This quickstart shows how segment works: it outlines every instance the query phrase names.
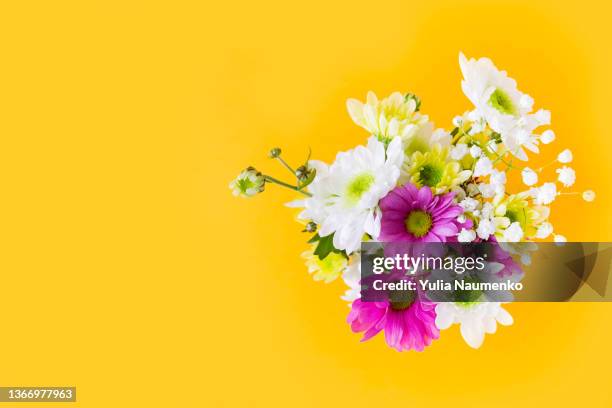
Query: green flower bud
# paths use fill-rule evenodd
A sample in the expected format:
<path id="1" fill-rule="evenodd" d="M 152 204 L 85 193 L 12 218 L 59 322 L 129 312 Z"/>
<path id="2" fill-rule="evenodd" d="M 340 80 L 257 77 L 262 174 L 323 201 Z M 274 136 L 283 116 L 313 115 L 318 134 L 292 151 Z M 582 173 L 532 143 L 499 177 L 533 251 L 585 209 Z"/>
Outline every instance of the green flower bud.
<path id="1" fill-rule="evenodd" d="M 268 155 L 270 159 L 271 158 L 278 158 L 281 154 L 282 150 L 280 148 L 276 147 L 272 149 L 271 149 Z"/>
<path id="2" fill-rule="evenodd" d="M 249 167 L 241 172 L 239 176 L 229 184 L 229 187 L 235 196 L 251 197 L 264 191 L 265 185 L 265 179 L 263 175 L 253 167 Z"/>

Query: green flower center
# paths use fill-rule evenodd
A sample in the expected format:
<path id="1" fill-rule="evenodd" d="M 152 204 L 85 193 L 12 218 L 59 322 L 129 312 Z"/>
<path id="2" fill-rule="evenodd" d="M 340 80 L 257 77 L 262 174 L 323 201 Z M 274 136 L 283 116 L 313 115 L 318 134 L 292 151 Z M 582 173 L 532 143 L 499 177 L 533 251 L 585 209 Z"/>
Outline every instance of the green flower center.
<path id="1" fill-rule="evenodd" d="M 398 311 L 404 310 L 410 307 L 414 302 L 416 296 L 414 291 L 409 291 L 394 291 L 389 294 L 390 305 L 391 309 Z"/>
<path id="2" fill-rule="evenodd" d="M 408 216 L 405 221 L 405 225 L 408 232 L 418 238 L 425 236 L 431 228 L 432 224 L 432 218 L 430 214 L 424 211 L 419 210 L 410 212 Z"/>
<path id="3" fill-rule="evenodd" d="M 455 301 L 457 305 L 466 308 L 470 307 L 476 302 L 480 299 L 483 292 L 479 290 L 457 290 L 455 293 Z M 464 278 L 464 282 L 474 283 L 478 283 L 481 281 L 475 277 L 468 277 Z"/>
<path id="4" fill-rule="evenodd" d="M 526 228 L 525 227 L 527 223 L 527 216 L 525 212 L 524 208 L 522 209 L 509 209 L 507 210 L 505 215 L 510 221 L 510 223 L 519 222 L 522 228 Z"/>
<path id="5" fill-rule="evenodd" d="M 432 164 L 427 164 L 420 168 L 419 173 L 419 179 L 422 185 L 427 185 L 425 186 L 433 187 L 440 183 L 442 179 L 443 175 L 444 169 L 439 166 L 436 166 Z"/>
<path id="6" fill-rule="evenodd" d="M 490 106 L 502 113 L 512 115 L 516 115 L 516 108 L 513 103 L 510 97 L 504 91 L 499 88 L 497 88 L 491 95 L 488 102 Z"/>
<path id="7" fill-rule="evenodd" d="M 362 173 L 353 178 L 350 182 L 347 187 L 347 198 L 351 203 L 355 203 L 360 200 L 364 193 L 368 191 L 374 183 L 375 179 L 374 175 L 367 173 Z"/>

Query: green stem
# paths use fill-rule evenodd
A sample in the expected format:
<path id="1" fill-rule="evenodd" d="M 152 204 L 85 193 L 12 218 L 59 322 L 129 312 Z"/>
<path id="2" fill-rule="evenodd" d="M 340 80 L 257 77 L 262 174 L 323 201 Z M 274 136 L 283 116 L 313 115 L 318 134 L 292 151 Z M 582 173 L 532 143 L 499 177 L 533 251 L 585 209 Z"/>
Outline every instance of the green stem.
<path id="1" fill-rule="evenodd" d="M 270 182 L 301 193 L 306 196 L 310 197 L 313 196 L 309 193 L 301 190 L 297 187 L 281 181 L 270 176 L 266 175 L 264 175 L 265 181 Z"/>
<path id="2" fill-rule="evenodd" d="M 295 176 L 295 171 L 279 156 L 275 158 L 286 168 Z"/>

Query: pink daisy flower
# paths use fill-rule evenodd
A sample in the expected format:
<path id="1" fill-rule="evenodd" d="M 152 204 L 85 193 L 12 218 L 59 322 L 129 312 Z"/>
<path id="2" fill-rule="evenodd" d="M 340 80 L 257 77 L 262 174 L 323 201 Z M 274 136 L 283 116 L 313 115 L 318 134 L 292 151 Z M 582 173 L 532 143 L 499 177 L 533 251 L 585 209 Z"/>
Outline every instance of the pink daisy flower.
<path id="1" fill-rule="evenodd" d="M 381 230 L 379 237 L 379 241 L 392 242 L 454 242 L 462 228 L 471 228 L 472 224 L 471 219 L 461 223 L 457 219 L 463 212 L 462 208 L 453 202 L 454 192 L 438 195 L 433 195 L 431 189 L 426 186 L 419 189 L 415 185 L 408 183 L 389 192 L 380 202 L 380 207 L 382 211 Z"/>
<path id="2" fill-rule="evenodd" d="M 422 351 L 435 339 L 439 338 L 439 330 L 435 324 L 436 313 L 434 303 L 420 300 L 416 298 L 408 302 L 391 302 L 387 301 L 377 302 L 364 302 L 358 299 L 353 302 L 347 320 L 353 332 L 365 332 L 361 341 L 367 341 L 384 329 L 386 343 L 400 352 L 412 349 Z"/>

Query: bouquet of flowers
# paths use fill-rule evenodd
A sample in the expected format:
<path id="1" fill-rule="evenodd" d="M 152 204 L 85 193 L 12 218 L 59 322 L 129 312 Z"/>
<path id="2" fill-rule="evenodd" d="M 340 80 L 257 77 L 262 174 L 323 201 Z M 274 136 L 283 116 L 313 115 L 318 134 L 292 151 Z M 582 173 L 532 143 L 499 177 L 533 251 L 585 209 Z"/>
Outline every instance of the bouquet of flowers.
<path id="1" fill-rule="evenodd" d="M 550 128 L 550 112 L 542 109 L 534 111 L 534 99 L 518 90 L 516 82 L 487 58 L 469 59 L 460 53 L 459 63 L 463 78 L 460 88 L 475 108 L 454 118 L 450 130 L 438 129 L 421 110 L 421 101 L 416 95 L 396 92 L 381 100 L 371 91 L 364 102 L 353 99 L 347 101 L 348 112 L 353 121 L 370 135 L 365 144 L 337 154 L 335 162 L 328 164 L 310 159 L 295 169 L 283 160 L 280 148 L 271 149 L 269 156 L 278 161 L 293 175 L 291 182 L 284 182 L 248 166 L 229 186 L 235 195 L 250 197 L 263 192 L 267 184 L 275 184 L 292 189 L 304 197 L 287 205 L 302 208 L 298 217 L 305 225 L 304 232 L 310 233 L 310 249 L 303 253 L 308 270 L 316 280 L 330 282 L 341 276 L 348 288 L 341 298 L 349 303 L 351 309 L 347 319 L 353 332 L 364 332 L 363 340 L 367 340 L 383 331 L 388 345 L 400 351 L 415 349 L 421 351 L 439 336 L 440 331 L 458 323 L 463 339 L 473 348 L 481 347 L 485 334 L 496 332 L 497 323 L 510 326 L 514 320 L 499 302 L 435 302 L 419 295 L 407 302 L 380 301 L 370 302 L 362 301 L 360 293 L 360 251 L 362 241 L 444 243 L 491 242 L 510 243 L 552 239 L 556 242 L 565 242 L 566 238 L 556 232 L 549 221 L 550 206 L 559 195 L 580 194 L 566 190 L 575 183 L 576 173 L 569 165 L 574 160 L 570 149 L 562 150 L 553 162 L 541 167 L 527 167 L 528 153 L 538 154 L 541 146 L 555 141 L 555 133 Z M 508 175 L 520 175 L 524 191 L 510 192 L 505 189 Z M 552 165 L 557 166 L 555 179 L 542 182 L 542 169 Z M 589 190 L 581 193 L 584 201 L 594 201 L 595 193 Z"/>

